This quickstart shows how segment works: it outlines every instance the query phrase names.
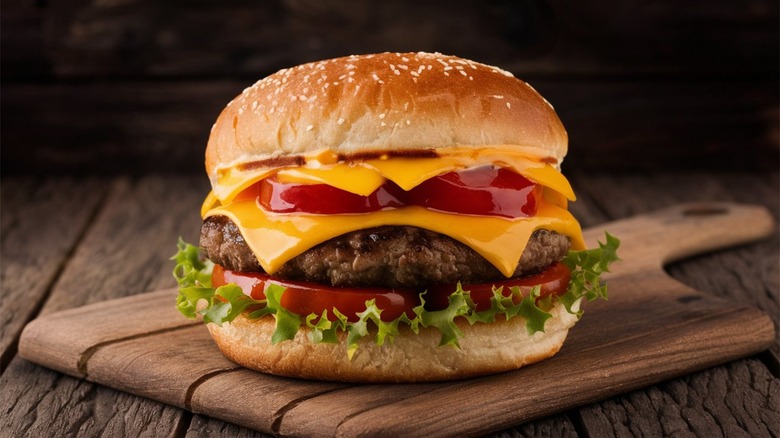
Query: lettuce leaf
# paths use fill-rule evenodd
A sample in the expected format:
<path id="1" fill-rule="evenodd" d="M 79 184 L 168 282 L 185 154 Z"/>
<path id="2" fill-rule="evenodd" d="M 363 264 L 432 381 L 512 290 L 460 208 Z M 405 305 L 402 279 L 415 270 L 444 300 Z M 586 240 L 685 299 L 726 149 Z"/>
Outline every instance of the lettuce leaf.
<path id="1" fill-rule="evenodd" d="M 543 330 L 555 300 L 559 300 L 569 312 L 581 316 L 580 302 L 584 298 L 590 300 L 607 298 L 607 286 L 600 281 L 601 274 L 608 272 L 611 264 L 618 260 L 617 251 L 620 243 L 618 239 L 606 232 L 606 242 L 591 250 L 570 251 L 563 261 L 573 273 L 566 293 L 557 298 L 548 297 L 540 298 L 540 286 L 533 287 L 527 295 L 516 287 L 510 288 L 509 296 L 503 296 L 503 288 L 494 288 L 490 309 L 478 311 L 468 292 L 459 283 L 449 299 L 446 309 L 431 311 L 425 309 L 425 292 L 420 294 L 420 305 L 414 308 L 414 319 L 404 314 L 390 322 L 382 321 L 381 312 L 373 299 L 365 302 L 365 310 L 357 314 L 357 321 L 351 321 L 337 309 L 324 310 L 322 314 L 298 315 L 280 306 L 285 289 L 277 285 L 271 285 L 265 290 L 266 300 L 257 300 L 245 295 L 237 285 L 229 284 L 214 289 L 211 285 L 212 262 L 201 259 L 198 248 L 179 240 L 177 254 L 172 257 L 176 264 L 173 273 L 179 285 L 176 308 L 185 316 L 192 319 L 201 314 L 204 321 L 220 325 L 232 321 L 241 313 L 251 320 L 270 314 L 275 317 L 275 330 L 271 338 L 274 344 L 294 338 L 301 326 L 309 327 L 308 340 L 314 343 L 338 343 L 338 332 L 346 333 L 347 350 L 350 360 L 357 350 L 360 340 L 371 336 L 376 344 L 392 343 L 402 325 L 417 333 L 421 327 L 434 327 L 442 334 L 439 345 L 459 348 L 459 341 L 464 335 L 455 322 L 459 317 L 471 324 L 494 322 L 498 318 L 522 317 L 526 322 L 526 329 L 530 335 Z"/>

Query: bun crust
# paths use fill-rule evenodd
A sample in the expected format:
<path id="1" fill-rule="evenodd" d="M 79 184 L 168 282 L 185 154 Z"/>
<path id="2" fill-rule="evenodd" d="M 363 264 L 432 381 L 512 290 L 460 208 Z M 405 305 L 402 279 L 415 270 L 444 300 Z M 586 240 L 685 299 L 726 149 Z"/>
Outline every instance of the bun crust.
<path id="1" fill-rule="evenodd" d="M 324 149 L 346 156 L 368 152 L 403 152 L 454 147 L 502 146 L 539 149 L 560 163 L 567 152 L 568 137 L 564 128 L 551 105 L 529 85 L 501 69 L 457 57 L 422 53 L 388 53 L 338 58 L 284 69 L 257 82 L 228 104 L 213 126 L 206 153 L 206 169 L 212 182 L 216 182 L 217 172 L 243 164 L 304 155 Z"/>
<path id="2" fill-rule="evenodd" d="M 211 323 L 207 325 L 217 345 L 228 358 L 245 367 L 276 375 L 309 379 L 357 382 L 424 382 L 457 379 L 513 370 L 549 357 L 558 352 L 569 330 L 577 322 L 577 317 L 567 312 L 563 305 L 559 304 L 551 310 L 553 317 L 546 322 L 545 331 L 528 335 L 523 318 L 517 317 L 488 324 L 478 323 L 472 326 L 462 319 L 456 321 L 464 334 L 459 349 L 448 346 L 439 347 L 440 333 L 434 328 L 424 328 L 416 335 L 404 326 L 391 345 L 376 346 L 368 337 L 362 339 L 352 359 L 347 358 L 345 335 L 342 331 L 339 344 L 312 343 L 306 338 L 307 328 L 301 328 L 294 339 L 276 344 L 271 343 L 275 322 L 271 315 L 252 321 L 241 316 L 221 326 Z"/>

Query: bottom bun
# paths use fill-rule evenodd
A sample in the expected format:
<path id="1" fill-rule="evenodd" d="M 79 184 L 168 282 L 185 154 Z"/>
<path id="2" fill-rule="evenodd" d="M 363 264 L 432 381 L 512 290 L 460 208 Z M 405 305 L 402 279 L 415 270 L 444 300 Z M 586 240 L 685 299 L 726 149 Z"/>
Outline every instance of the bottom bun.
<path id="1" fill-rule="evenodd" d="M 577 322 L 577 316 L 569 313 L 562 304 L 557 304 L 550 312 L 553 316 L 545 323 L 545 331 L 529 335 L 526 329 L 524 318 L 518 317 L 487 324 L 481 323 L 470 325 L 460 317 L 456 322 L 465 335 L 459 341 L 460 349 L 449 346 L 438 346 L 442 334 L 435 328 L 421 328 L 417 335 L 407 327 L 401 327 L 393 342 L 378 347 L 369 336 L 362 338 L 351 360 L 347 356 L 345 333 L 340 332 L 340 343 L 312 343 L 307 338 L 308 328 L 302 327 L 293 339 L 275 344 L 270 343 L 275 327 L 275 319 L 270 315 L 252 321 L 242 316 L 221 326 L 211 323 L 207 325 L 220 350 L 231 360 L 245 367 L 276 375 L 309 379 L 358 382 L 417 382 L 450 380 L 513 370 L 552 356 L 561 348 L 569 329 Z"/>

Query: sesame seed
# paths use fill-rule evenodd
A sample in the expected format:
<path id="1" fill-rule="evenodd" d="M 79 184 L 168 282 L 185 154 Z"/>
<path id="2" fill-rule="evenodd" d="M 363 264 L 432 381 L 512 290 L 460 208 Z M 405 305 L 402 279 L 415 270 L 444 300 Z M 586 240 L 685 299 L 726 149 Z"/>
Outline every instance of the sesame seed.
<path id="1" fill-rule="evenodd" d="M 244 111 L 243 107 L 240 107 L 238 110 L 238 114 L 241 115 L 242 115 Z"/>
<path id="2" fill-rule="evenodd" d="M 448 71 L 453 69 L 453 67 L 449 66 L 445 66 L 444 69 L 444 71 Z"/>
<path id="3" fill-rule="evenodd" d="M 253 110 L 257 108 L 258 104 L 257 100 L 253 101 L 252 106 L 251 106 Z"/>
<path id="4" fill-rule="evenodd" d="M 415 71 L 411 71 L 410 73 L 412 76 L 419 77 L 419 73 Z"/>
<path id="5" fill-rule="evenodd" d="M 386 123 L 385 122 L 381 122 L 380 125 L 384 127 L 385 125 L 386 127 Z"/>
<path id="6" fill-rule="evenodd" d="M 411 121 L 410 120 L 406 120 L 406 124 L 409 125 L 411 125 Z"/>
<path id="7" fill-rule="evenodd" d="M 386 115 L 386 113 L 383 113 L 379 115 L 380 120 L 381 119 L 384 119 Z"/>
<path id="8" fill-rule="evenodd" d="M 507 108 L 511 109 L 511 105 L 510 102 L 506 102 L 506 104 Z"/>
<path id="9" fill-rule="evenodd" d="M 472 81 L 475 79 L 471 76 L 469 76 L 469 80 Z"/>
<path id="10" fill-rule="evenodd" d="M 461 70 L 459 70 L 460 74 L 464 76 L 468 76 L 468 75 L 465 71 Z"/>
<path id="11" fill-rule="evenodd" d="M 313 129 L 313 125 L 309 125 L 306 127 L 306 131 L 311 131 Z"/>
<path id="12" fill-rule="evenodd" d="M 337 122 L 338 125 L 342 125 L 343 124 L 345 120 L 343 118 L 339 118 Z"/>
<path id="13" fill-rule="evenodd" d="M 398 65 L 398 68 L 406 70 L 408 70 L 408 66 L 406 65 Z"/>
<path id="14" fill-rule="evenodd" d="M 493 98 L 499 99 L 503 99 L 505 97 L 502 95 L 492 95 Z"/>

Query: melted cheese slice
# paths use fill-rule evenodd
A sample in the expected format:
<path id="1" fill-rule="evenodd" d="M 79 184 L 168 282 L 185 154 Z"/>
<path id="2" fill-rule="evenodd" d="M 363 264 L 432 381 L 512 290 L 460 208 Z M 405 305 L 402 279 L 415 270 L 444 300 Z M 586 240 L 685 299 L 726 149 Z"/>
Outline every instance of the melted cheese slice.
<path id="1" fill-rule="evenodd" d="M 336 157 L 331 157 L 322 152 L 302 166 L 277 169 L 266 168 L 245 170 L 231 168 L 221 171 L 214 189 L 214 197 L 224 204 L 229 204 L 238 193 L 262 179 L 275 174 L 284 182 L 309 183 L 324 183 L 363 196 L 369 195 L 387 180 L 391 180 L 405 190 L 409 190 L 431 177 L 450 171 L 486 165 L 495 165 L 512 169 L 532 181 L 556 191 L 573 202 L 576 198 L 568 181 L 558 170 L 540 160 L 538 156 L 513 149 L 508 150 L 500 147 L 488 147 L 479 149 L 452 148 L 450 154 L 434 158 L 409 158 L 397 157 L 369 159 L 350 163 L 336 162 Z"/>
<path id="2" fill-rule="evenodd" d="M 508 277 L 513 274 L 528 241 L 534 230 L 541 228 L 550 229 L 571 237 L 573 249 L 585 249 L 579 224 L 567 210 L 551 203 L 542 201 L 536 217 L 511 219 L 496 217 L 458 215 L 433 211 L 414 206 L 391 210 L 386 210 L 363 214 L 341 215 L 278 214 L 266 211 L 252 201 L 241 201 L 225 206 L 219 206 L 208 211 L 205 217 L 223 215 L 232 219 L 239 229 L 246 242 L 266 272 L 273 273 L 289 260 L 318 244 L 346 233 L 367 228 L 385 225 L 410 225 L 434 231 L 448 236 L 470 247 L 490 262 L 503 274 Z"/>

